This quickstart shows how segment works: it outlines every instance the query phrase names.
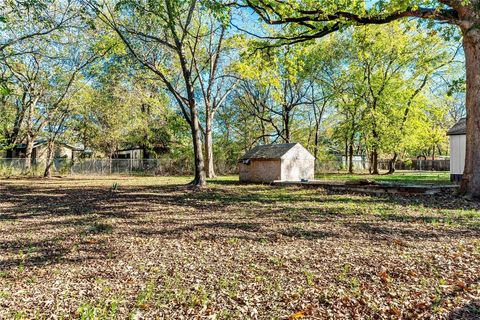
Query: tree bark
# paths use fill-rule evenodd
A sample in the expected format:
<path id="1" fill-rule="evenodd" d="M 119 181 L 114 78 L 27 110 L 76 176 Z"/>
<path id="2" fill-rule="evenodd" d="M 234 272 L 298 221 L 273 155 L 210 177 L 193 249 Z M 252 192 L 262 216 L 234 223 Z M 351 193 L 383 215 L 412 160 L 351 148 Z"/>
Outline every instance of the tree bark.
<path id="1" fill-rule="evenodd" d="M 28 106 L 27 113 L 27 119 L 26 142 L 25 161 L 24 170 L 24 174 L 28 174 L 31 173 L 32 163 L 32 156 L 34 140 L 36 135 L 34 133 L 34 123 L 33 125 L 35 108 L 38 98 L 35 98 L 34 101 L 30 101 Z"/>
<path id="2" fill-rule="evenodd" d="M 201 136 L 201 132 L 199 120 L 198 111 L 195 101 L 190 101 L 191 125 L 193 147 L 194 153 L 195 177 L 191 184 L 197 187 L 201 187 L 206 185 L 206 176 L 204 164 L 203 150 L 202 145 Z"/>
<path id="3" fill-rule="evenodd" d="M 372 153 L 372 170 L 371 174 L 376 175 L 380 174 L 379 173 L 378 166 L 378 152 L 376 147 L 374 147 Z"/>
<path id="4" fill-rule="evenodd" d="M 33 150 L 34 138 L 31 134 L 27 134 L 26 139 L 25 159 L 25 165 L 24 163 L 23 174 L 27 174 L 31 173 L 32 165 L 32 156 Z"/>
<path id="5" fill-rule="evenodd" d="M 394 155 L 391 160 L 390 158 L 389 164 L 389 168 L 387 174 L 391 174 L 395 173 L 395 166 L 398 156 L 399 155 L 395 152 L 394 151 Z"/>
<path id="6" fill-rule="evenodd" d="M 44 174 L 44 178 L 50 178 L 51 176 L 51 170 L 53 163 L 53 147 L 54 145 L 52 141 L 49 141 L 47 145 L 47 156 L 46 161 Z"/>
<path id="7" fill-rule="evenodd" d="M 436 149 L 435 143 L 432 147 L 432 153 L 431 162 L 431 166 L 430 170 L 433 171 L 435 170 L 435 147 Z"/>
<path id="8" fill-rule="evenodd" d="M 319 140 L 319 126 L 318 121 L 315 126 L 314 143 L 314 154 L 315 160 L 318 160 L 318 156 Z"/>
<path id="9" fill-rule="evenodd" d="M 284 108 L 284 111 L 286 113 L 283 118 L 284 118 L 284 142 L 286 143 L 290 143 L 291 139 L 290 126 L 290 115 L 288 110 L 285 110 L 287 108 Z"/>
<path id="10" fill-rule="evenodd" d="M 466 104 L 467 118 L 465 167 L 461 183 L 460 192 L 468 198 L 480 199 L 480 96 L 480 30 L 478 26 L 471 26 L 468 28 L 462 28 L 463 36 L 463 45 L 465 54 L 466 72 Z"/>
<path id="11" fill-rule="evenodd" d="M 214 168 L 213 142 L 212 124 L 212 120 L 210 116 L 211 115 L 208 115 L 206 120 L 205 133 L 205 158 L 207 166 L 206 169 L 206 177 L 209 178 L 215 178 L 216 176 Z"/>
<path id="12" fill-rule="evenodd" d="M 353 174 L 353 155 L 354 151 L 352 142 L 350 142 L 349 147 L 348 162 L 349 160 L 348 168 L 348 172 L 349 174 Z"/>

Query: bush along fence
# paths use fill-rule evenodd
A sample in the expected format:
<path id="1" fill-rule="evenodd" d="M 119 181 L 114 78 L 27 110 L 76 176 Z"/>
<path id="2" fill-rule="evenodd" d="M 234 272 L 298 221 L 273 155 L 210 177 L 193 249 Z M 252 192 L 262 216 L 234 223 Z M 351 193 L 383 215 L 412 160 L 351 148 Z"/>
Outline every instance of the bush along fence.
<path id="1" fill-rule="evenodd" d="M 55 159 L 52 172 L 58 175 L 150 175 L 157 176 L 180 175 L 193 175 L 193 164 L 187 161 L 163 159 L 78 159 L 74 161 L 63 159 Z M 12 176 L 25 174 L 36 175 L 42 175 L 46 164 L 42 161 L 33 161 L 31 170 L 27 174 L 25 171 L 25 159 L 0 159 L 0 176 Z M 449 160 L 414 160 L 412 161 L 398 161 L 395 166 L 397 170 L 440 171 L 449 171 Z M 347 165 L 344 161 L 338 160 L 317 160 L 315 168 L 316 174 L 333 173 L 347 173 Z M 216 173 L 222 175 L 239 173 L 236 164 L 231 162 L 227 163 L 221 162 L 216 164 Z M 353 164 L 354 173 L 368 173 L 370 167 L 368 161 L 355 160 Z M 383 171 L 388 171 L 389 161 L 379 161 L 379 169 Z"/>
<path id="2" fill-rule="evenodd" d="M 450 160 L 426 160 L 420 159 L 416 160 L 397 161 L 395 164 L 395 169 L 398 170 L 423 171 L 450 171 Z M 348 170 L 348 163 L 343 160 L 316 160 L 315 170 L 316 174 L 333 173 L 346 173 Z M 368 160 L 353 160 L 353 173 L 370 173 L 370 164 Z M 385 172 L 389 170 L 390 161 L 386 160 L 380 160 L 378 163 L 378 169 Z"/>

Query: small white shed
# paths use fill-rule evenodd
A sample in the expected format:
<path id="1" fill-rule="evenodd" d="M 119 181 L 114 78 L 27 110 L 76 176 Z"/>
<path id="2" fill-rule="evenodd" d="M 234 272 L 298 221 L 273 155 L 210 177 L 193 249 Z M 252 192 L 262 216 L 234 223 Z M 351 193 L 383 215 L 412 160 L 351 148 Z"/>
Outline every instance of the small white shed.
<path id="1" fill-rule="evenodd" d="M 310 152 L 301 145 L 297 143 L 292 143 L 288 144 L 276 144 L 257 146 L 246 153 L 239 161 L 239 171 L 240 181 L 245 182 L 258 182 L 269 183 L 275 181 L 291 181 L 312 180 L 314 176 L 315 158 Z"/>
<path id="2" fill-rule="evenodd" d="M 135 147 L 131 148 L 118 150 L 114 152 L 113 157 L 119 159 L 127 159 L 142 160 L 144 157 L 144 149 L 140 147 Z"/>
<path id="3" fill-rule="evenodd" d="M 461 180 L 464 170 L 465 161 L 466 145 L 466 118 L 461 118 L 447 133 L 450 139 L 450 175 L 451 181 L 459 182 Z"/>

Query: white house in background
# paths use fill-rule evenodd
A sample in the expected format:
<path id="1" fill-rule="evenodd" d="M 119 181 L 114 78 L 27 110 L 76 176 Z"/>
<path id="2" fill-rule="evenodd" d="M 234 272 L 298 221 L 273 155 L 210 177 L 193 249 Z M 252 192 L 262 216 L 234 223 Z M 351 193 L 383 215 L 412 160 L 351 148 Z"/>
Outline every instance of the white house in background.
<path id="1" fill-rule="evenodd" d="M 254 182 L 269 183 L 275 181 L 293 181 L 310 180 L 314 178 L 315 157 L 310 152 L 301 145 L 297 143 L 292 143 L 288 144 L 277 144 L 257 146 L 246 153 L 239 161 L 239 171 L 240 181 L 245 182 Z"/>
<path id="2" fill-rule="evenodd" d="M 74 159 L 79 157 L 83 151 L 79 146 L 75 146 L 64 142 L 56 142 L 54 145 L 54 159 L 74 160 Z M 46 161 L 47 157 L 47 140 L 40 139 L 34 141 L 33 146 L 32 152 L 31 159 L 33 163 L 39 162 Z M 12 151 L 12 159 L 25 158 L 26 152 L 26 143 L 16 144 Z"/>
<path id="3" fill-rule="evenodd" d="M 461 180 L 464 170 L 465 161 L 466 145 L 466 118 L 461 118 L 447 133 L 450 139 L 450 176 L 452 181 L 457 182 Z"/>

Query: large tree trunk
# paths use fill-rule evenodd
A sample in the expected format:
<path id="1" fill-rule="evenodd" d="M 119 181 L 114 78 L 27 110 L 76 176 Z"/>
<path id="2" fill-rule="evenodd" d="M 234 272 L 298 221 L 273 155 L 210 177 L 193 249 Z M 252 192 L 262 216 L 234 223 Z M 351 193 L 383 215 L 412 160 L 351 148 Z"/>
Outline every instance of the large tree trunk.
<path id="1" fill-rule="evenodd" d="M 201 138 L 201 131 L 199 122 L 198 111 L 195 102 L 192 102 L 190 106 L 191 114 L 191 125 L 193 148 L 194 152 L 194 156 L 195 164 L 194 162 L 195 177 L 191 184 L 195 186 L 200 187 L 206 185 L 206 176 L 204 164 L 203 150 Z"/>
<path id="2" fill-rule="evenodd" d="M 206 171 L 206 177 L 209 178 L 215 178 L 216 176 L 214 168 L 213 142 L 212 124 L 212 120 L 210 116 L 211 115 L 208 115 L 206 120 L 205 133 L 205 154 L 206 158 L 205 158 L 207 166 Z"/>
<path id="3" fill-rule="evenodd" d="M 460 189 L 461 193 L 470 198 L 480 199 L 480 28 L 473 26 L 467 30 L 463 29 L 463 45 L 465 54 L 466 68 L 466 107 L 467 115 L 466 148 L 465 167 Z"/>
<path id="4" fill-rule="evenodd" d="M 53 163 L 54 143 L 51 141 L 49 141 L 47 147 L 47 156 L 46 161 L 44 174 L 44 178 L 50 178 L 51 176 L 51 170 Z"/>
<path id="5" fill-rule="evenodd" d="M 380 174 L 379 173 L 378 166 L 378 152 L 376 147 L 374 147 L 372 153 L 372 170 L 371 174 L 376 175 Z"/>
<path id="6" fill-rule="evenodd" d="M 353 144 L 352 141 L 349 145 L 348 166 L 348 172 L 349 174 L 353 174 L 353 155 L 354 153 Z"/>

